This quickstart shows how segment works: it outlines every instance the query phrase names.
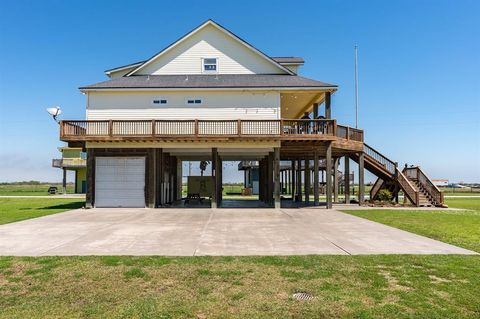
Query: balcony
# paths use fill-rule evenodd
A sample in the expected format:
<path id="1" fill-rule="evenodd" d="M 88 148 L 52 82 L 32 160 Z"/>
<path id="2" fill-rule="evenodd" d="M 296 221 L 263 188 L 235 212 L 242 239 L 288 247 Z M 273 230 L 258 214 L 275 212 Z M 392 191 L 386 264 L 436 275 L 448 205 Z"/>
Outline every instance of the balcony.
<path id="1" fill-rule="evenodd" d="M 355 142 L 363 142 L 363 131 L 345 126 L 337 125 L 336 120 L 324 119 L 319 120 L 297 119 L 280 119 L 278 120 L 109 120 L 87 121 L 75 121 L 65 120 L 60 122 L 60 139 L 67 142 L 78 141 L 119 141 L 184 139 L 195 140 L 238 139 L 262 139 L 285 140 L 343 140 Z"/>
<path id="2" fill-rule="evenodd" d="M 52 167 L 59 168 L 77 168 L 86 167 L 86 160 L 81 158 L 65 158 L 61 159 L 52 159 Z"/>

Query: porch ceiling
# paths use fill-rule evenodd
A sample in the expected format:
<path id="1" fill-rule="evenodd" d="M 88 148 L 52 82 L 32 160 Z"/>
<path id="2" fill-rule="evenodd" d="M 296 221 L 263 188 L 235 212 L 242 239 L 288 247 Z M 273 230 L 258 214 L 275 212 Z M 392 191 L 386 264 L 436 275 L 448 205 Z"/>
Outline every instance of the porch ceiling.
<path id="1" fill-rule="evenodd" d="M 293 92 L 285 92 L 280 94 L 281 102 L 280 100 L 281 108 L 281 117 L 284 118 L 291 119 L 298 118 L 302 117 L 304 112 L 312 112 L 313 108 L 313 103 L 323 103 L 325 96 L 325 91 L 312 91 L 304 92 L 300 91 L 296 92 L 292 91 Z"/>

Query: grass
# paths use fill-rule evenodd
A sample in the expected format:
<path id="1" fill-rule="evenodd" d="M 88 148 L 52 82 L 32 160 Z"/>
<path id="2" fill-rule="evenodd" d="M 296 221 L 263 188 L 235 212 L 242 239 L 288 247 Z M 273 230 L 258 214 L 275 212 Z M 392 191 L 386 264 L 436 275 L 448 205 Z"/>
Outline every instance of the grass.
<path id="1" fill-rule="evenodd" d="M 32 184 L 26 184 L 20 183 L 22 184 L 9 183 L 11 184 L 0 184 L 0 196 L 48 196 L 47 190 L 51 186 L 56 186 L 59 192 L 63 191 L 62 190 L 62 185 L 53 183 L 51 184 L 38 183 Z M 74 185 L 70 183 L 67 186 L 67 193 L 74 193 Z"/>
<path id="2" fill-rule="evenodd" d="M 370 210 L 344 211 L 347 213 L 398 228 L 412 232 L 479 252 L 480 252 L 480 198 L 447 198 L 446 203 L 451 207 L 466 209 L 462 211 L 439 211 L 435 210 L 431 211 L 421 210 Z"/>
<path id="3" fill-rule="evenodd" d="M 77 199 L 43 198 L 0 198 L 0 224 L 4 224 L 23 220 L 43 216 L 78 208 L 84 206 L 85 202 Z"/>
<path id="4" fill-rule="evenodd" d="M 0 257 L 0 318 L 69 318 L 73 317 L 100 318 L 333 318 L 479 318 L 480 308 L 478 297 L 480 258 L 473 256 L 392 256 L 221 257 L 52 257 L 32 258 Z M 297 301 L 290 296 L 296 292 L 308 292 L 316 297 L 311 301 Z"/>
<path id="5" fill-rule="evenodd" d="M 0 257 L 0 318 L 255 318 L 480 318 L 480 301 L 478 297 L 480 256 L 443 255 L 378 255 L 372 256 L 210 257 L 130 257 L 122 256 L 82 257 Z M 389 210 L 349 211 L 369 218 L 480 252 L 480 200 L 472 198 L 448 199 L 449 206 L 471 209 L 470 211 L 411 211 Z M 41 216 L 79 207 L 83 202 L 70 199 L 0 199 L 0 223 Z M 297 292 L 306 292 L 315 296 L 312 301 L 297 301 L 290 296 Z"/>

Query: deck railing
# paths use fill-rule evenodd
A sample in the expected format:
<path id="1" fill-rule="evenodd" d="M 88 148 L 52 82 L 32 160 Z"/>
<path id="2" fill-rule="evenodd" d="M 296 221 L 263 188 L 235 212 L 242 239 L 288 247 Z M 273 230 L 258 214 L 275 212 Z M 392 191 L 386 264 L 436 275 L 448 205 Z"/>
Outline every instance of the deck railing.
<path id="1" fill-rule="evenodd" d="M 361 142 L 363 141 L 363 131 L 336 124 L 336 120 L 324 119 L 315 120 L 301 119 L 280 119 L 278 120 L 108 120 L 86 121 L 75 121 L 65 120 L 60 122 L 60 134 L 62 140 L 83 140 L 98 138 L 107 139 L 111 137 L 221 137 L 225 136 L 248 137 L 254 136 L 263 137 L 278 137 L 313 138 L 317 136 L 328 136 Z"/>

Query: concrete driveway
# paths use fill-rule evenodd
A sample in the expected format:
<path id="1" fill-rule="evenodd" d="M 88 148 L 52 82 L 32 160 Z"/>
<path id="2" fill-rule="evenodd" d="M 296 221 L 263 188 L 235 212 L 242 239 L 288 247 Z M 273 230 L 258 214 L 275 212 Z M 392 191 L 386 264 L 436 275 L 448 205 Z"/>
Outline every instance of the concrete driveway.
<path id="1" fill-rule="evenodd" d="M 121 209 L 105 209 L 75 210 L 67 212 L 0 226 L 0 255 L 44 256 L 51 255 L 170 255 L 181 256 L 204 255 L 254 255 L 359 254 L 474 254 L 474 252 L 336 211 L 315 208 L 299 209 L 283 209 L 279 211 L 267 209 Z"/>

